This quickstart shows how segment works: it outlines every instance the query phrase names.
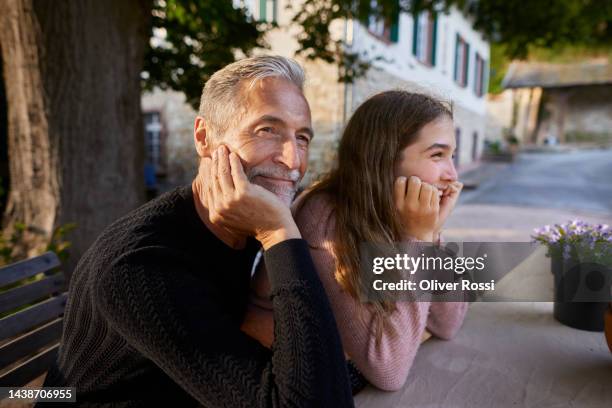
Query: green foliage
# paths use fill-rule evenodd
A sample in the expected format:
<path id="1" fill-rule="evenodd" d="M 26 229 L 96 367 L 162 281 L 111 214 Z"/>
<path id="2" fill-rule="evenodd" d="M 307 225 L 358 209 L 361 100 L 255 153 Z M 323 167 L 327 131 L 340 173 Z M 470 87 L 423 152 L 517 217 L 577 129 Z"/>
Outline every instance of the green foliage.
<path id="1" fill-rule="evenodd" d="M 486 152 L 494 155 L 498 155 L 503 153 L 503 150 L 500 141 L 494 141 L 489 143 L 484 147 L 486 148 Z"/>
<path id="2" fill-rule="evenodd" d="M 70 223 L 63 225 L 56 228 L 53 233 L 50 241 L 45 248 L 45 252 L 50 251 L 55 252 L 62 263 L 65 263 L 68 259 L 70 254 L 69 250 L 71 246 L 71 243 L 65 239 L 70 232 L 76 228 L 76 223 Z"/>
<path id="3" fill-rule="evenodd" d="M 607 58 L 612 61 L 612 46 L 608 45 L 594 45 L 590 46 L 583 44 L 559 44 L 552 47 L 542 47 L 530 46 L 527 59 L 533 61 L 555 63 L 574 63 L 577 61 L 596 58 Z"/>
<path id="4" fill-rule="evenodd" d="M 467 8 L 468 13 L 474 17 L 474 28 L 480 30 L 491 40 L 504 44 L 508 56 L 515 58 L 527 58 L 531 46 L 546 48 L 568 44 L 594 46 L 609 45 L 612 38 L 612 3 L 608 1 L 592 0 L 546 0 L 534 1 L 512 0 L 482 0 L 472 3 Z"/>
<path id="5" fill-rule="evenodd" d="M 506 50 L 503 44 L 496 43 L 492 43 L 490 49 L 490 60 L 489 92 L 496 94 L 501 93 L 504 89 L 502 86 L 502 82 L 511 60 L 506 54 Z"/>
<path id="6" fill-rule="evenodd" d="M 4 233 L 5 232 L 0 233 L 0 265 L 4 265 L 15 262 L 20 259 L 16 259 L 14 253 L 14 248 L 21 242 L 24 232 L 26 228 L 25 224 L 21 223 L 16 223 L 12 232 L 8 235 Z"/>
<path id="7" fill-rule="evenodd" d="M 154 0 L 152 12 L 151 40 L 146 53 L 143 75 L 143 88 L 148 91 L 157 86 L 162 89 L 172 89 L 181 91 L 186 94 L 187 101 L 197 110 L 203 85 L 214 72 L 235 60 L 236 56 L 247 55 L 256 47 L 265 47 L 262 37 L 264 30 L 271 25 L 253 21 L 247 14 L 245 8 L 234 8 L 232 1 L 206 0 Z"/>
<path id="8" fill-rule="evenodd" d="M 508 134 L 505 139 L 509 145 L 514 146 L 518 146 L 519 144 L 519 139 L 513 134 Z"/>
<path id="9" fill-rule="evenodd" d="M 25 234 L 30 229 L 23 223 L 16 223 L 10 234 L 0 231 L 0 266 L 16 262 L 25 258 L 20 252 L 19 247 L 25 238 Z M 68 234 L 76 227 L 76 223 L 69 223 L 58 227 L 54 230 L 50 240 L 45 246 L 36 251 L 37 255 L 49 251 L 55 252 L 63 264 L 69 257 L 70 253 L 69 251 L 71 243 L 66 240 Z"/>

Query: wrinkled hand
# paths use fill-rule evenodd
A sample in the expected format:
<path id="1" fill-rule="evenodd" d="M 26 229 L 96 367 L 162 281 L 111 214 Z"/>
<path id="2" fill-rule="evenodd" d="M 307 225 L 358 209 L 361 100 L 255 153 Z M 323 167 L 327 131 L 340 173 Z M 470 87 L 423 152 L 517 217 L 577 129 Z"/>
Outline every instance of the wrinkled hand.
<path id="1" fill-rule="evenodd" d="M 428 242 L 432 242 L 440 217 L 440 205 L 438 189 L 433 185 L 423 182 L 416 176 L 412 176 L 408 179 L 402 176 L 397 178 L 394 184 L 394 199 L 396 207 L 400 215 L 401 221 L 404 228 L 404 239 L 413 238 Z"/>
<path id="2" fill-rule="evenodd" d="M 254 237 L 262 243 L 263 247 L 267 249 L 277 243 L 290 238 L 300 238 L 300 234 L 291 215 L 290 209 L 279 199 L 274 194 L 260 186 L 250 183 L 245 174 L 240 159 L 236 153 L 228 151 L 227 147 L 221 145 L 213 154 L 212 159 L 205 158 L 202 164 L 204 171 L 208 178 L 205 184 L 206 205 L 208 209 L 210 221 L 214 224 Z"/>

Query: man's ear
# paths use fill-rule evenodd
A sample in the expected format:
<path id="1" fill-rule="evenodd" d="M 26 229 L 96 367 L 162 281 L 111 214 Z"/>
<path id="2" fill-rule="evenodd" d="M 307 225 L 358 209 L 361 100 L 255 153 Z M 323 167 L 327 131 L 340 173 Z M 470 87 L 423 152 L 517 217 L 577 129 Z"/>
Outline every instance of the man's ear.
<path id="1" fill-rule="evenodd" d="M 211 157 L 212 149 L 212 144 L 210 139 L 210 135 L 208 134 L 205 119 L 200 116 L 196 116 L 194 127 L 194 142 L 197 153 L 199 157 Z"/>

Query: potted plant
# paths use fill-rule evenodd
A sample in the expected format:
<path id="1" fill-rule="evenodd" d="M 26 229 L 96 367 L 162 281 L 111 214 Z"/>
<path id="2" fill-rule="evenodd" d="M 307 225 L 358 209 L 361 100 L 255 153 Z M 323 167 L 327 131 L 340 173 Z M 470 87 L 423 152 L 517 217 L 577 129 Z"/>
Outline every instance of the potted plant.
<path id="1" fill-rule="evenodd" d="M 547 254 L 551 259 L 551 267 L 554 278 L 554 317 L 560 322 L 568 326 L 584 330 L 595 331 L 604 331 L 604 315 L 610 302 L 612 279 L 612 230 L 607 224 L 591 225 L 578 220 L 574 220 L 565 224 L 548 225 L 535 230 L 532 236 L 534 241 L 546 245 L 548 250 Z"/>
<path id="2" fill-rule="evenodd" d="M 518 153 L 519 145 L 519 139 L 512 133 L 510 133 L 506 136 L 506 140 L 508 144 L 509 148 L 510 151 L 512 155 L 516 155 Z"/>

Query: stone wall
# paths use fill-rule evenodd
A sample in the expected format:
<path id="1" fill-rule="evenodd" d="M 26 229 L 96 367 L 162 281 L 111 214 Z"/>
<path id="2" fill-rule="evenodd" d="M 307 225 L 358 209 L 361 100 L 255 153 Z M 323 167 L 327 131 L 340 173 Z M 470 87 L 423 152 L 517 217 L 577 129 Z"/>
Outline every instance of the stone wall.
<path id="1" fill-rule="evenodd" d="M 307 185 L 329 171 L 330 171 L 336 159 L 337 144 L 344 124 L 345 85 L 337 81 L 337 67 L 326 63 L 299 60 L 305 70 L 307 77 L 304 92 L 311 108 L 313 130 L 315 135 L 310 147 L 309 158 L 309 169 L 302 184 Z"/>
<path id="2" fill-rule="evenodd" d="M 612 140 L 612 93 L 612 85 L 592 85 L 587 86 L 552 89 L 545 90 L 542 120 L 540 126 L 540 134 L 556 136 L 563 141 L 567 135 L 570 140 L 573 136 L 584 137 L 605 138 Z"/>
<path id="3" fill-rule="evenodd" d="M 193 136 L 193 126 L 196 113 L 192 107 L 185 102 L 185 97 L 183 93 L 170 90 L 164 91 L 157 89 L 152 92 L 144 93 L 141 99 L 142 112 L 150 112 L 155 111 L 160 113 L 162 125 L 162 158 L 165 162 L 166 173 L 164 178 L 159 178 L 160 190 L 165 191 L 176 186 L 190 183 L 197 173 L 198 157 L 194 147 Z"/>

